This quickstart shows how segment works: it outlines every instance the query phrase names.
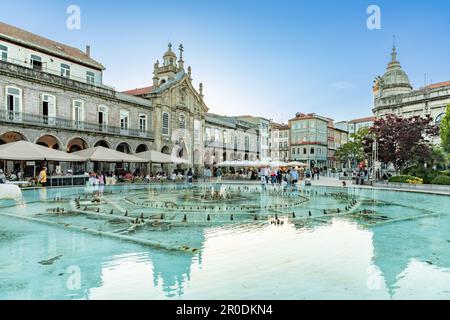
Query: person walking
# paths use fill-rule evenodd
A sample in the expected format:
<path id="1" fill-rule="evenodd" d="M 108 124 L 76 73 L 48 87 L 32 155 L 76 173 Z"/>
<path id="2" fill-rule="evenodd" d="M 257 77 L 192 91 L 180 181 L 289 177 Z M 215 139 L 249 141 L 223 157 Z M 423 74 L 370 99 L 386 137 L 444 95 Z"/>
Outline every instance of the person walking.
<path id="1" fill-rule="evenodd" d="M 46 187 L 47 185 L 47 168 L 45 167 L 43 167 L 39 174 L 38 179 L 38 183 L 40 183 L 42 187 Z"/>

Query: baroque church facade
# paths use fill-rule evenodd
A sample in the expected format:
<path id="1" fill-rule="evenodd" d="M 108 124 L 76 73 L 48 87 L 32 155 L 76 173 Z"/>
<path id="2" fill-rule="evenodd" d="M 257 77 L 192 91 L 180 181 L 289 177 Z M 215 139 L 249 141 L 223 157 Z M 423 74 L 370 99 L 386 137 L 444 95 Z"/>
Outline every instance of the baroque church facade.
<path id="1" fill-rule="evenodd" d="M 430 116 L 434 124 L 439 125 L 441 120 L 445 113 L 446 107 L 450 102 L 450 81 L 427 85 L 421 88 L 414 89 L 407 74 L 402 68 L 400 63 L 397 58 L 397 51 L 394 45 L 391 55 L 391 59 L 383 76 L 378 76 L 374 81 L 373 91 L 374 97 L 374 106 L 372 110 L 376 117 L 382 117 L 388 114 L 395 114 L 402 117 L 422 116 Z M 434 142 L 439 143 L 438 137 Z"/>

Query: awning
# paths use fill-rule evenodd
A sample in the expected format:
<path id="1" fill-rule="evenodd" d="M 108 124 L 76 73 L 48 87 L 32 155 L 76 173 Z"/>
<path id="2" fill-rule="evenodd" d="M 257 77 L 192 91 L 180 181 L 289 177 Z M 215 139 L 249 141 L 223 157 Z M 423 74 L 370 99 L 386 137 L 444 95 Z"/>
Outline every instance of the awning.
<path id="1" fill-rule="evenodd" d="M 128 154 L 110 149 L 100 146 L 91 148 L 75 152 L 73 154 L 84 158 L 87 160 L 97 162 L 108 162 L 115 163 L 113 162 L 135 163 L 140 163 L 147 162 L 147 160 L 141 158 L 130 154 Z"/>
<path id="2" fill-rule="evenodd" d="M 0 159 L 3 160 L 31 161 L 49 161 L 72 162 L 82 162 L 86 161 L 86 159 L 77 155 L 64 152 L 53 149 L 26 141 L 18 141 L 16 142 L 8 143 L 0 146 Z"/>

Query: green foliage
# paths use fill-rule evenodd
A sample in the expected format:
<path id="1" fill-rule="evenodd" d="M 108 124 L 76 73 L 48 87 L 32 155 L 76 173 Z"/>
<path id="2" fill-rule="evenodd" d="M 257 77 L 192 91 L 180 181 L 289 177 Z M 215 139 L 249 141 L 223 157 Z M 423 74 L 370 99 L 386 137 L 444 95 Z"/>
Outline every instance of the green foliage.
<path id="1" fill-rule="evenodd" d="M 438 175 L 432 182 L 433 184 L 444 185 L 450 185 L 450 176 Z"/>
<path id="2" fill-rule="evenodd" d="M 442 118 L 440 126 L 440 130 L 441 144 L 445 152 L 450 153 L 450 104 L 448 105 L 447 106 L 445 116 Z"/>
<path id="3" fill-rule="evenodd" d="M 408 183 L 407 179 L 408 180 L 412 180 L 419 179 L 421 178 L 409 175 L 397 175 L 399 176 L 394 176 L 389 178 L 389 182 L 396 183 Z"/>
<path id="4" fill-rule="evenodd" d="M 414 166 L 408 168 L 403 171 L 403 174 L 417 177 L 422 178 L 425 184 L 429 184 L 439 175 L 439 171 L 431 169 L 432 168 L 426 168 L 423 166 Z"/>
<path id="5" fill-rule="evenodd" d="M 446 170 L 439 172 L 439 175 L 449 176 L 450 178 L 450 169 L 449 169 L 447 170 Z"/>
<path id="6" fill-rule="evenodd" d="M 366 155 L 364 151 L 364 142 L 367 137 L 371 135 L 370 128 L 362 128 L 356 133 L 351 135 L 352 140 L 343 145 L 336 151 L 335 156 L 338 159 L 343 162 L 349 162 L 349 163 L 353 161 L 360 162 L 365 159 L 366 159 Z"/>

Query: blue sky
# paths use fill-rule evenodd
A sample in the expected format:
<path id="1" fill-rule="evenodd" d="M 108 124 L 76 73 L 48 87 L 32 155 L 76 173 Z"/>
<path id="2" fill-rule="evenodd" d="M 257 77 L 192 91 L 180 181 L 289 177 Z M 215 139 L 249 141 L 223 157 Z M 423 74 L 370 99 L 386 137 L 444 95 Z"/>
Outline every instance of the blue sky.
<path id="1" fill-rule="evenodd" d="M 205 98 L 211 112 L 230 115 L 245 114 L 259 115 L 279 121 L 287 121 L 297 112 L 314 112 L 340 120 L 344 120 L 371 115 L 372 95 L 371 87 L 374 77 L 383 73 L 390 58 L 393 34 L 395 33 L 400 62 L 415 87 L 423 86 L 425 72 L 429 81 L 438 82 L 450 80 L 450 40 L 450 1 L 412 1 L 391 0 L 293 1 L 234 0 L 226 1 L 187 0 L 159 1 L 99 1 L 23 0 L 2 2 L 0 20 L 57 41 L 81 48 L 91 44 L 92 56 L 106 66 L 104 83 L 122 90 L 151 85 L 153 64 L 166 51 L 168 40 L 176 47 L 183 42 L 185 66 L 192 65 L 194 86 L 203 81 Z M 81 30 L 67 30 L 66 25 L 66 8 L 73 3 L 81 8 Z M 370 30 L 366 27 L 367 7 L 373 3 L 381 8 L 381 30 Z"/>

